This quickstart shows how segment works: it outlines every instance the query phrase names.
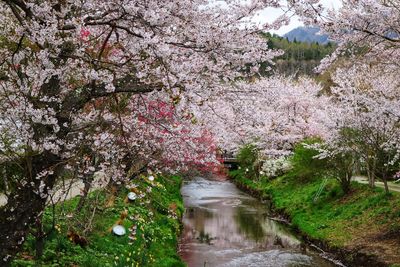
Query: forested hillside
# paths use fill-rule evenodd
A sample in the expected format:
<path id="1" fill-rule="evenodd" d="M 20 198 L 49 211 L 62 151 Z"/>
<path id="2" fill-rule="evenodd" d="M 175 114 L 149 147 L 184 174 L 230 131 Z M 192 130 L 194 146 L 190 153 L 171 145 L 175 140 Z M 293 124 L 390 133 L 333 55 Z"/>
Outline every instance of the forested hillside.
<path id="1" fill-rule="evenodd" d="M 272 49 L 279 49 L 285 52 L 284 54 L 274 59 L 275 65 L 271 67 L 277 72 L 287 75 L 294 74 L 299 75 L 304 74 L 313 76 L 316 74 L 313 70 L 320 62 L 323 58 L 333 52 L 337 45 L 331 42 L 325 44 L 301 42 L 295 40 L 292 42 L 285 37 L 281 37 L 275 34 L 265 33 L 264 35 L 268 40 L 268 46 Z M 265 63 L 263 69 L 270 65 Z"/>

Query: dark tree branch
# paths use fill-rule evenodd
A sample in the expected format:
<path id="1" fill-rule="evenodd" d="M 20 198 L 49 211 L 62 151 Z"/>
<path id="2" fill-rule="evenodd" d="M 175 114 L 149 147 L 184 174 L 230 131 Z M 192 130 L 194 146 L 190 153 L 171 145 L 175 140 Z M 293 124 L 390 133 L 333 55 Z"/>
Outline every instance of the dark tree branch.
<path id="1" fill-rule="evenodd" d="M 370 35 L 377 36 L 383 39 L 391 42 L 398 43 L 400 42 L 400 39 L 395 39 L 390 37 L 386 35 L 380 34 L 376 32 L 373 32 L 367 29 L 354 28 L 355 30 L 366 33 Z"/>
<path id="2" fill-rule="evenodd" d="M 5 2 L 10 6 L 13 11 L 14 15 L 18 16 L 14 13 L 14 8 L 17 7 L 24 11 L 27 17 L 33 17 L 33 14 L 31 10 L 27 6 L 24 1 L 20 0 L 2 0 Z M 18 15 L 20 18 L 19 12 Z"/>
<path id="3" fill-rule="evenodd" d="M 100 97 L 109 96 L 120 93 L 131 93 L 136 94 L 147 93 L 151 92 L 155 90 L 161 91 L 164 87 L 160 84 L 147 84 L 140 82 L 137 78 L 129 75 L 119 80 L 114 83 L 115 90 L 111 92 L 107 92 L 105 83 L 99 86 L 95 86 L 89 96 L 91 98 L 96 98 Z"/>

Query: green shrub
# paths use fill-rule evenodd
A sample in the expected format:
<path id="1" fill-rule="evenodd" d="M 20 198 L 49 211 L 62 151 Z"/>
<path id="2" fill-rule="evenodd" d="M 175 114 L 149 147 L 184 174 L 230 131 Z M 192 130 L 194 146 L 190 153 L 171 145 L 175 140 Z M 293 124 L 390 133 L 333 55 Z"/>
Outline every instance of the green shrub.
<path id="1" fill-rule="evenodd" d="M 239 165 L 242 171 L 244 171 L 248 177 L 254 177 L 258 176 L 258 168 L 261 166 L 258 166 L 259 153 L 259 149 L 253 144 L 245 144 L 239 151 L 237 158 Z"/>
<path id="2" fill-rule="evenodd" d="M 312 139 L 307 139 L 295 146 L 294 153 L 291 158 L 292 170 L 290 173 L 290 176 L 296 177 L 302 180 L 308 180 L 322 175 L 326 170 L 327 164 L 326 160 L 317 159 L 313 158 L 319 154 L 319 152 L 313 149 L 306 147 L 305 145 L 315 144 L 316 143 L 320 143 L 322 140 L 314 138 Z"/>

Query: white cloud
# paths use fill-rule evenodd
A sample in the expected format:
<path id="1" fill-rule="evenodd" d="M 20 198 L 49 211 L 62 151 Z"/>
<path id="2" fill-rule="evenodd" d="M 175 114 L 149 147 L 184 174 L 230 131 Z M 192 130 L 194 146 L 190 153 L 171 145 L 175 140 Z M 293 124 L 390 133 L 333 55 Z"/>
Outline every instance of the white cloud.
<path id="1" fill-rule="evenodd" d="M 283 10 L 275 8 L 267 8 L 261 12 L 255 17 L 253 19 L 254 22 L 261 23 L 271 22 L 273 21 L 281 15 L 283 14 Z M 293 16 L 291 19 L 289 24 L 281 27 L 281 28 L 277 30 L 273 30 L 272 32 L 282 36 L 283 35 L 291 30 L 300 26 L 303 26 L 303 24 L 297 16 Z M 340 8 L 342 4 L 342 0 L 321 0 L 322 5 L 327 8 L 332 9 L 330 8 L 336 9 Z"/>

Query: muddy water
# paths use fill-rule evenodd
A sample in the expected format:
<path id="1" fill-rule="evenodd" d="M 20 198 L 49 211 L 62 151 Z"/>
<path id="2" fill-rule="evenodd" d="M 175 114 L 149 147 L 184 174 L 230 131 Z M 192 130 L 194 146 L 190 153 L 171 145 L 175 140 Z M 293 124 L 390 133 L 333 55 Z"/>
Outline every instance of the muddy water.
<path id="1" fill-rule="evenodd" d="M 282 224 L 273 220 L 269 219 L 267 205 L 237 189 L 235 185 L 228 181 L 207 180 L 203 178 L 197 178 L 190 181 L 185 182 L 182 189 L 186 210 L 183 218 L 184 228 L 180 244 L 180 255 L 189 267 L 255 267 L 262 266 L 281 267 L 307 266 L 330 267 L 335 265 L 319 256 L 320 255 L 307 247 Z"/>

